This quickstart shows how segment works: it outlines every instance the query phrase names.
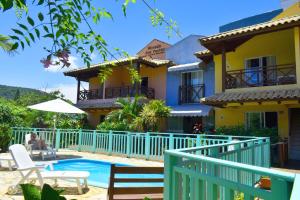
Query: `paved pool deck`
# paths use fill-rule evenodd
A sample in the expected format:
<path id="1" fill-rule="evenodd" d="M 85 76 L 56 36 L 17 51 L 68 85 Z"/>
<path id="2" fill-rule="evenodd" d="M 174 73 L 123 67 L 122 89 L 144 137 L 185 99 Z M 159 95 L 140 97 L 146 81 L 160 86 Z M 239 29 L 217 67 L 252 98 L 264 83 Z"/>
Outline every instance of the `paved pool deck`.
<path id="1" fill-rule="evenodd" d="M 139 159 L 122 157 L 114 156 L 110 156 L 102 154 L 95 153 L 95 154 L 91 153 L 72 151 L 63 150 L 58 152 L 57 156 L 57 160 L 71 159 L 78 158 L 82 158 L 98 160 L 106 161 L 114 163 L 121 163 L 133 165 L 138 166 L 163 166 L 163 162 L 149 161 Z M 71 182 L 59 180 L 59 189 L 65 189 L 64 195 L 67 199 L 90 200 L 106 200 L 107 193 L 107 189 L 96 187 L 91 186 L 86 190 L 84 190 L 84 194 L 79 195 L 77 189 L 76 184 Z M 21 177 L 18 171 L 9 171 L 7 167 L 7 163 L 3 162 L 0 168 L 0 200 L 23 200 L 22 194 L 8 195 L 7 192 L 8 187 L 14 185 Z M 47 181 L 46 183 L 52 184 L 55 182 Z"/>

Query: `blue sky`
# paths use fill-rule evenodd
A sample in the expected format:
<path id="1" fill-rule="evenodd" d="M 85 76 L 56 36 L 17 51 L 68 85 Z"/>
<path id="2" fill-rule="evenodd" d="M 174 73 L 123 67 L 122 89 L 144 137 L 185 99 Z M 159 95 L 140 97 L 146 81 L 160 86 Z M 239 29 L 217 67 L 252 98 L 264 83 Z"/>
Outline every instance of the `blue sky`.
<path id="1" fill-rule="evenodd" d="M 178 24 L 183 37 L 193 34 L 206 35 L 217 33 L 219 26 L 242 18 L 273 10 L 280 8 L 280 0 L 244 0 L 240 1 L 234 0 L 158 0 L 154 3 L 149 0 L 153 6 L 158 8 L 163 11 L 166 17 L 176 20 Z M 125 19 L 122 13 L 120 3 L 110 0 L 102 0 L 101 5 L 106 7 L 114 15 L 114 21 L 105 20 L 94 28 L 103 35 L 110 47 L 117 47 L 122 49 L 133 55 L 141 49 L 146 44 L 154 38 L 162 40 L 172 44 L 180 40 L 176 35 L 168 39 L 164 27 L 155 28 L 150 25 L 149 12 L 145 6 L 137 1 L 138 3 L 130 5 Z M 47 41 L 39 41 L 32 45 L 32 47 L 26 49 L 13 56 L 0 52 L 0 69 L 1 75 L 0 84 L 27 87 L 45 90 L 50 90 L 60 88 L 68 97 L 73 98 L 76 84 L 75 79 L 66 77 L 60 72 L 53 72 L 45 71 L 40 61 L 46 54 L 43 48 Z M 18 20 L 13 10 L 0 15 L 0 33 L 5 34 L 10 34 L 12 28 Z M 74 55 L 73 57 L 75 65 L 82 66 L 81 60 Z M 95 62 L 99 59 L 100 55 L 95 55 Z"/>

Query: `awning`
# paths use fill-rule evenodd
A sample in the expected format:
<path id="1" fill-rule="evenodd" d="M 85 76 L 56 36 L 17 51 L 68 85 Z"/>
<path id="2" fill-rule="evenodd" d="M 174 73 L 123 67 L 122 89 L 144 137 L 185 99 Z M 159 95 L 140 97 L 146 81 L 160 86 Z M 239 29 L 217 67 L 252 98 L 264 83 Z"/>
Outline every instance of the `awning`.
<path id="1" fill-rule="evenodd" d="M 198 62 L 194 62 L 196 63 L 191 63 L 179 65 L 173 66 L 168 68 L 168 72 L 182 71 L 187 70 L 199 69 L 199 65 L 200 63 Z"/>
<path id="2" fill-rule="evenodd" d="M 184 105 L 180 106 L 175 106 L 170 108 L 172 109 L 170 115 L 172 117 L 195 117 L 208 116 L 210 111 L 211 111 L 212 107 L 211 106 L 203 105 Z"/>

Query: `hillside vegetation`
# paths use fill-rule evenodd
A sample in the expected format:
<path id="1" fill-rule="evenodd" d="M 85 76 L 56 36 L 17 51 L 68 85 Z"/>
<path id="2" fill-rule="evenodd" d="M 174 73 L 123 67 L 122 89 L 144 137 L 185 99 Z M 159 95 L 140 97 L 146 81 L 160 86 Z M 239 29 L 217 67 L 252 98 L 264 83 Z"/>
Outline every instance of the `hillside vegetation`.
<path id="1" fill-rule="evenodd" d="M 16 99 L 20 96 L 22 96 L 31 93 L 39 95 L 44 95 L 48 96 L 48 93 L 38 90 L 29 88 L 17 87 L 12 86 L 0 85 L 0 97 L 2 97 L 8 99 Z"/>

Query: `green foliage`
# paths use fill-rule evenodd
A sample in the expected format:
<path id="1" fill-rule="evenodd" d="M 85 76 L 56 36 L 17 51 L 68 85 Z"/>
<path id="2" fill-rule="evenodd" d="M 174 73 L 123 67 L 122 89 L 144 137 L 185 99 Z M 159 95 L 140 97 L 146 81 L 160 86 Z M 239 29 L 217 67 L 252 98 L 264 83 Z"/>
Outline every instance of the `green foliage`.
<path id="1" fill-rule="evenodd" d="M 126 99 L 118 99 L 116 104 L 120 105 L 121 109 L 115 110 L 109 113 L 106 118 L 104 122 L 100 123 L 96 129 L 103 130 L 128 131 L 158 131 L 160 127 L 160 122 L 162 118 L 168 117 L 170 112 L 170 108 L 166 106 L 163 101 L 157 100 L 153 100 L 148 103 L 142 103 L 143 98 L 139 97 L 135 97 L 132 101 L 130 98 Z"/>
<path id="2" fill-rule="evenodd" d="M 66 200 L 66 198 L 60 195 L 62 192 L 63 191 L 58 191 L 54 189 L 49 185 L 48 184 L 44 184 L 44 185 L 41 192 L 36 186 L 29 184 L 21 184 L 21 186 L 23 194 L 25 200 Z"/>
<path id="3" fill-rule="evenodd" d="M 224 135 L 244 136 L 266 137 L 270 137 L 271 143 L 275 143 L 279 141 L 280 139 L 278 135 L 278 130 L 275 128 L 271 128 L 249 129 L 245 129 L 244 125 L 238 125 L 234 126 L 226 126 L 220 127 L 216 129 L 217 134 Z"/>
<path id="4" fill-rule="evenodd" d="M 138 115 L 142 109 L 142 105 L 143 97 L 135 96 L 134 99 L 129 98 L 125 99 L 126 98 L 121 98 L 116 101 L 116 104 L 122 108 L 118 109 L 111 112 L 106 116 L 105 122 L 102 123 L 97 126 L 97 129 L 104 130 L 120 130 L 125 131 L 130 130 L 130 126 Z"/>
<path id="5" fill-rule="evenodd" d="M 6 152 L 8 148 L 9 142 L 11 141 L 12 137 L 12 131 L 9 125 L 5 124 L 0 124 L 0 152 Z"/>
<path id="6" fill-rule="evenodd" d="M 159 131 L 160 129 L 160 120 L 169 116 L 171 109 L 165 105 L 164 101 L 158 100 L 153 100 L 144 106 L 140 114 L 140 118 L 142 119 L 136 119 L 142 121 L 144 129 L 144 131 Z M 137 122 L 134 124 L 138 124 Z"/>
<path id="7" fill-rule="evenodd" d="M 11 29 L 13 33 L 9 36 L 0 35 L 0 47 L 7 51 L 22 49 L 32 46 L 33 43 L 38 43 L 39 40 L 46 40 L 48 45 L 44 47 L 46 55 L 41 61 L 46 68 L 52 65 L 59 65 L 66 67 L 70 67 L 69 54 L 76 53 L 89 68 L 91 64 L 91 55 L 95 53 L 101 55 L 105 62 L 109 56 L 118 62 L 118 58 L 114 55 L 121 55 L 126 57 L 127 53 L 116 48 L 111 52 L 104 38 L 95 29 L 96 25 L 106 19 L 113 20 L 113 14 L 104 7 L 96 6 L 94 1 L 86 0 L 76 0 L 72 1 L 66 0 L 38 0 L 34 1 L 16 0 L 0 0 L 0 11 L 4 12 L 11 9 L 15 9 L 19 21 Z M 139 3 L 143 3 L 150 12 L 150 20 L 153 26 L 166 26 L 166 31 L 169 37 L 173 31 L 180 37 L 179 31 L 175 21 L 166 19 L 163 13 L 157 9 L 152 7 L 149 2 L 143 0 Z M 127 16 L 127 10 L 129 5 L 138 2 L 135 0 L 115 0 L 116 3 L 121 3 L 121 8 L 125 17 Z M 130 65 L 129 72 L 134 83 L 140 79 L 136 69 Z M 107 73 L 99 73 L 100 80 L 107 77 Z M 108 66 L 104 70 L 100 69 L 100 71 L 108 71 L 109 74 L 112 66 Z M 33 9 L 38 12 L 29 12 L 29 9 Z M 43 13 L 48 13 L 46 18 Z"/>
<path id="8" fill-rule="evenodd" d="M 0 85 L 0 97 L 3 97 L 8 99 L 12 99 L 14 100 L 19 90 L 19 96 L 27 95 L 28 93 L 32 93 L 37 95 L 38 96 L 48 96 L 52 95 L 45 92 L 41 92 L 43 91 L 27 88 L 17 87 L 2 85 Z"/>

